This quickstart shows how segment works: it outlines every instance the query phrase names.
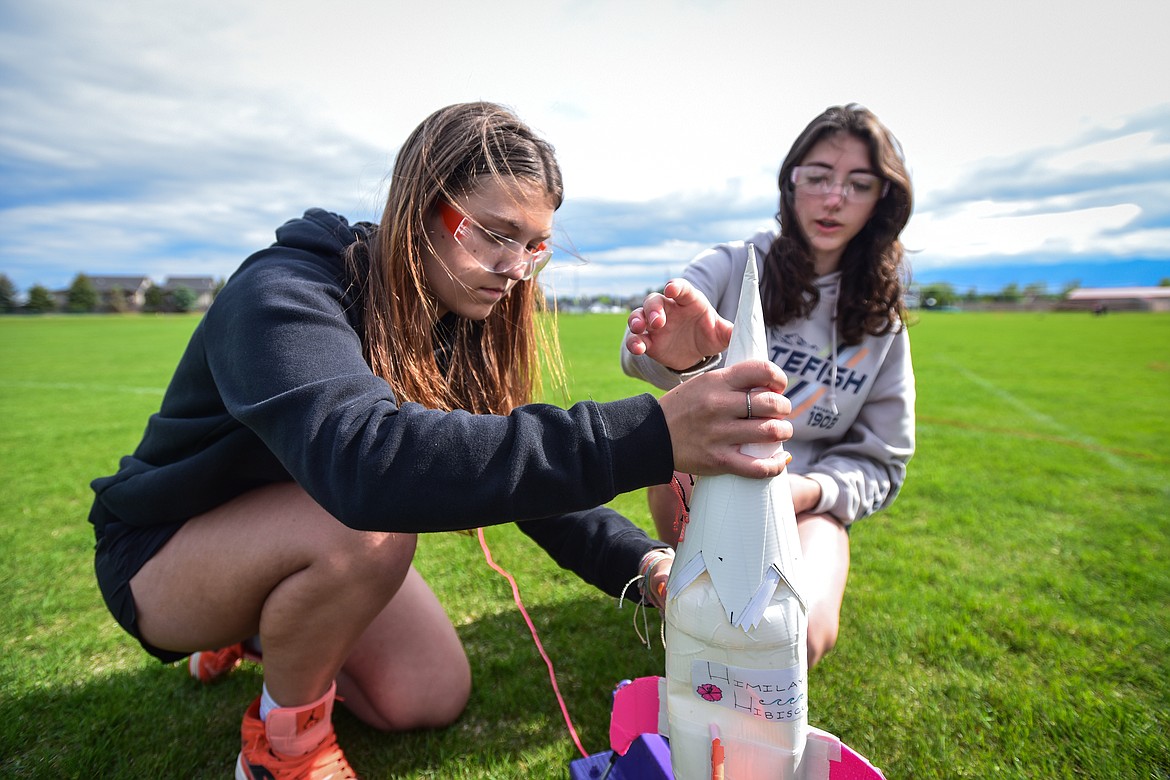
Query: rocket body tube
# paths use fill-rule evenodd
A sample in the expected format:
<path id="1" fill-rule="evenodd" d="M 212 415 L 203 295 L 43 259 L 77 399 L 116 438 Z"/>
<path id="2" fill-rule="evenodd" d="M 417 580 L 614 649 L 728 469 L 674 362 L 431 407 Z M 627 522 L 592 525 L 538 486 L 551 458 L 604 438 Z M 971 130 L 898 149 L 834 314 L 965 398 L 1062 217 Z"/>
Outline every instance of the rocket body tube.
<path id="1" fill-rule="evenodd" d="M 710 725 L 716 723 L 725 752 L 724 767 L 727 780 L 790 780 L 796 776 L 807 734 L 807 618 L 797 598 L 781 587 L 757 627 L 749 633 L 730 624 L 706 572 L 669 603 L 666 615 L 666 700 L 674 775 L 677 780 L 707 780 L 710 776 Z"/>

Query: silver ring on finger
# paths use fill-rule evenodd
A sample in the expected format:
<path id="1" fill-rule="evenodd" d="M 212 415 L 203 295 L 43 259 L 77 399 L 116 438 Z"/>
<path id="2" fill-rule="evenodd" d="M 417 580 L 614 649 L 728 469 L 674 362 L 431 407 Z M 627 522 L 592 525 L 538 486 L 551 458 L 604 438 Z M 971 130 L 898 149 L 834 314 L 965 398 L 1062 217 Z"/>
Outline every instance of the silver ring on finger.
<path id="1" fill-rule="evenodd" d="M 752 406 L 750 391 L 745 391 L 746 409 L 746 419 L 753 419 Z"/>

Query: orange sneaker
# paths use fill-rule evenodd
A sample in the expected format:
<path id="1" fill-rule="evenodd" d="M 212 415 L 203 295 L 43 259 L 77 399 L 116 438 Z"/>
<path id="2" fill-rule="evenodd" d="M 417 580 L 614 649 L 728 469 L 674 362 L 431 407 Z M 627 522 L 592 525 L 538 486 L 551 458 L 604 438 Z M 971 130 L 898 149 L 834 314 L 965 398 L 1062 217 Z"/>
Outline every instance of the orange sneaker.
<path id="1" fill-rule="evenodd" d="M 217 681 L 240 665 L 241 661 L 245 659 L 259 663 L 262 659 L 259 654 L 249 649 L 244 642 L 215 650 L 202 651 L 191 654 L 188 659 L 188 671 L 193 678 L 204 684 L 209 684 Z"/>
<path id="2" fill-rule="evenodd" d="M 235 780 L 356 780 L 357 776 L 338 745 L 331 721 L 331 715 L 335 689 L 334 685 L 327 694 L 316 702 L 298 708 L 277 708 L 270 713 L 266 722 L 259 719 L 260 698 L 256 699 L 245 713 L 241 728 L 242 746 L 235 769 Z"/>
<path id="3" fill-rule="evenodd" d="M 188 660 L 188 668 L 190 675 L 201 683 L 208 684 L 215 682 L 236 668 L 242 661 L 244 654 L 243 644 L 240 643 L 216 650 L 201 651 L 192 654 Z"/>

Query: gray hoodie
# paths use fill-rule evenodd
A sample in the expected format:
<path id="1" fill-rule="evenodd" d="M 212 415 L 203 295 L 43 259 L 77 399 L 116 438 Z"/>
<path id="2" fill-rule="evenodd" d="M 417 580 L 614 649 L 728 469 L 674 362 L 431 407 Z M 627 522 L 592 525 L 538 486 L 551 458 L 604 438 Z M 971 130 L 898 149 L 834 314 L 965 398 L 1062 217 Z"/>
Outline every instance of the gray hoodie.
<path id="1" fill-rule="evenodd" d="M 838 347 L 834 323 L 840 272 L 817 278 L 820 300 L 808 319 L 781 326 L 767 325 L 768 345 L 772 360 L 789 378 L 786 395 L 792 403 L 793 438 L 785 444 L 792 457 L 791 471 L 817 480 L 823 497 L 814 512 L 832 514 L 846 525 L 891 505 L 901 487 L 915 446 L 915 387 L 907 329 L 878 337 L 867 334 L 859 345 Z M 682 276 L 703 292 L 722 317 L 734 319 L 750 242 L 761 265 L 777 232 L 765 230 L 747 240 L 721 244 L 698 255 L 684 271 Z M 625 372 L 667 390 L 695 373 L 716 367 L 722 360 L 713 360 L 691 373 L 678 373 L 645 356 L 634 356 L 623 347 L 620 361 Z"/>

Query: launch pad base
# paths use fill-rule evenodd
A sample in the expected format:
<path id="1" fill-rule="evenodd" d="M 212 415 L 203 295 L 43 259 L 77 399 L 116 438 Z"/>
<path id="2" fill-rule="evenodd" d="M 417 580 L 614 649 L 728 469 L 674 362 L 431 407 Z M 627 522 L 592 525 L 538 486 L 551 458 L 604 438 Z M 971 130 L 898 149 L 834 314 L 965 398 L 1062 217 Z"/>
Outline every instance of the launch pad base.
<path id="1" fill-rule="evenodd" d="M 657 734 L 642 734 L 632 742 L 625 755 L 616 755 L 614 751 L 606 751 L 573 761 L 569 768 L 570 780 L 662 780 L 674 780 L 668 740 Z M 867 760 L 840 742 L 840 754 L 828 763 L 829 769 L 828 774 L 829 780 L 884 780 L 884 775 Z"/>

